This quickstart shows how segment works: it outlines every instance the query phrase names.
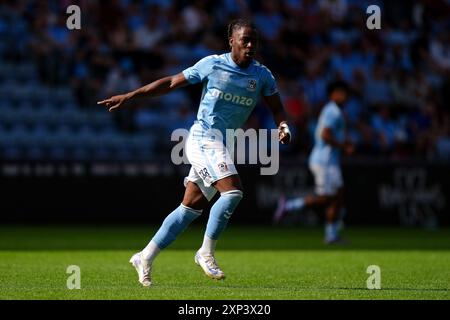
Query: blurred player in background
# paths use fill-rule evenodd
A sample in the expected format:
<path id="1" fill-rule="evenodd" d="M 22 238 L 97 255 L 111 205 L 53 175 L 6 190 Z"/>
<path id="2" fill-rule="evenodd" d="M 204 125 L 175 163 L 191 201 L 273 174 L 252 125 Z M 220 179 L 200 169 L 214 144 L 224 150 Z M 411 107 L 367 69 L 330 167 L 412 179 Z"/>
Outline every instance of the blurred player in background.
<path id="1" fill-rule="evenodd" d="M 342 242 L 342 240 L 339 234 L 339 226 L 341 221 L 343 209 L 343 192 L 344 192 L 340 161 L 341 152 L 348 154 L 352 154 L 355 148 L 349 143 L 345 141 L 345 123 L 342 108 L 348 96 L 348 87 L 346 83 L 342 81 L 337 81 L 329 84 L 327 90 L 329 101 L 324 107 L 319 117 L 315 135 L 315 144 L 313 149 L 309 158 L 309 167 L 314 177 L 315 183 L 315 195 L 311 195 L 304 197 L 293 198 L 286 200 L 285 195 L 281 196 L 278 202 L 278 206 L 273 217 L 275 223 L 279 223 L 287 214 L 307 208 L 326 207 L 325 243 L 329 244 Z"/>
<path id="2" fill-rule="evenodd" d="M 217 132 L 226 138 L 226 129 L 237 129 L 243 125 L 254 108 L 260 94 L 272 112 L 279 129 L 279 141 L 284 144 L 290 142 L 290 132 L 286 122 L 283 107 L 274 78 L 269 70 L 254 59 L 258 43 L 258 34 L 254 24 L 247 20 L 239 19 L 228 25 L 228 37 L 231 53 L 207 56 L 193 66 L 176 75 L 160 79 L 130 93 L 114 96 L 98 103 L 106 106 L 111 111 L 120 107 L 131 99 L 139 97 L 151 97 L 166 94 L 178 88 L 191 84 L 203 83 L 203 91 L 196 122 L 191 128 L 186 144 L 186 155 L 192 167 L 185 181 L 186 188 L 183 200 L 179 207 L 167 216 L 160 228 L 146 247 L 141 252 L 134 254 L 130 261 L 137 270 L 140 283 L 145 286 L 151 286 L 151 270 L 153 261 L 160 251 L 170 245 L 185 228 L 194 220 L 199 217 L 208 203 L 219 190 L 220 196 L 211 209 L 202 246 L 195 255 L 195 261 L 211 279 L 223 279 L 225 275 L 216 262 L 214 255 L 217 241 L 225 228 L 230 218 L 243 196 L 241 181 L 228 151 L 225 147 L 223 140 L 215 137 Z"/>

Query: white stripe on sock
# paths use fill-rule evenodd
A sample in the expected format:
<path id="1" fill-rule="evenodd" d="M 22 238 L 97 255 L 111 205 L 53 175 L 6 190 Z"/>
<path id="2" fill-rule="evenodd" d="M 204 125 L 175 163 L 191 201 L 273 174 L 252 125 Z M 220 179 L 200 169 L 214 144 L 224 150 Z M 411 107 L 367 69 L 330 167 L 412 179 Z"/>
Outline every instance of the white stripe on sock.
<path id="1" fill-rule="evenodd" d="M 194 209 L 186 206 L 182 204 L 180 205 L 186 210 L 195 214 L 201 215 L 203 211 L 204 210 L 199 209 L 201 210 Z"/>

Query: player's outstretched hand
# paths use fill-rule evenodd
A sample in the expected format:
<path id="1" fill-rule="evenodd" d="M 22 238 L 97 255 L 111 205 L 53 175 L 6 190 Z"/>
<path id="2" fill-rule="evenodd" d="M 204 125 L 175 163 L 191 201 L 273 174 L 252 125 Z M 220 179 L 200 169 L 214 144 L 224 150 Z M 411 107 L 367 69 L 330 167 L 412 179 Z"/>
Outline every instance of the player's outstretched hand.
<path id="1" fill-rule="evenodd" d="M 107 99 L 97 102 L 97 104 L 106 106 L 110 112 L 117 108 L 118 108 L 125 102 L 127 98 L 126 95 L 117 95 Z"/>
<path id="2" fill-rule="evenodd" d="M 291 134 L 289 128 L 289 127 L 286 122 L 281 122 L 278 128 L 279 138 L 279 140 L 281 144 L 289 144 L 291 140 Z"/>

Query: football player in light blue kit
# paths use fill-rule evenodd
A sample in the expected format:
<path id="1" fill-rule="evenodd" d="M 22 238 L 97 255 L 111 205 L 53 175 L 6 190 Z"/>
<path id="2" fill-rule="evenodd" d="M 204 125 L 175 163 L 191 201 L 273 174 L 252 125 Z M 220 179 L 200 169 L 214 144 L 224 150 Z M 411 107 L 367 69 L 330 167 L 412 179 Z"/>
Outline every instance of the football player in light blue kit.
<path id="1" fill-rule="evenodd" d="M 278 206 L 274 216 L 274 222 L 278 223 L 287 213 L 299 210 L 308 207 L 326 207 L 325 243 L 331 244 L 340 242 L 339 229 L 339 221 L 343 204 L 343 183 L 340 165 L 341 150 L 350 155 L 353 151 L 353 146 L 345 141 L 345 123 L 343 113 L 341 109 L 348 96 L 348 91 L 347 84 L 341 81 L 337 81 L 329 84 L 327 90 L 330 100 L 324 107 L 320 114 L 315 134 L 315 144 L 309 159 L 309 167 L 314 176 L 315 182 L 315 195 L 313 195 L 286 200 L 284 196 L 279 199 Z"/>
<path id="2" fill-rule="evenodd" d="M 226 136 L 226 129 L 237 129 L 243 125 L 254 108 L 260 95 L 271 109 L 279 131 L 279 141 L 284 144 L 290 142 L 290 132 L 286 122 L 282 103 L 276 87 L 275 79 L 267 68 L 254 60 L 258 37 L 255 26 L 249 20 L 239 19 L 229 24 L 228 31 L 230 53 L 205 57 L 193 66 L 176 75 L 160 79 L 130 93 L 114 96 L 98 103 L 106 106 L 111 111 L 123 105 L 126 101 L 141 96 L 155 96 L 165 94 L 177 88 L 196 83 L 203 83 L 203 90 L 196 122 L 192 126 L 186 142 L 186 155 L 192 167 L 184 182 L 186 187 L 183 200 L 179 207 L 167 216 L 162 225 L 146 247 L 130 259 L 139 276 L 139 282 L 144 286 L 151 286 L 151 269 L 153 261 L 160 251 L 170 245 L 189 224 L 198 217 L 218 190 L 221 195 L 211 209 L 202 245 L 195 255 L 195 261 L 210 278 L 222 280 L 225 276 L 216 261 L 214 255 L 216 244 L 227 223 L 243 196 L 241 181 L 223 140 Z"/>

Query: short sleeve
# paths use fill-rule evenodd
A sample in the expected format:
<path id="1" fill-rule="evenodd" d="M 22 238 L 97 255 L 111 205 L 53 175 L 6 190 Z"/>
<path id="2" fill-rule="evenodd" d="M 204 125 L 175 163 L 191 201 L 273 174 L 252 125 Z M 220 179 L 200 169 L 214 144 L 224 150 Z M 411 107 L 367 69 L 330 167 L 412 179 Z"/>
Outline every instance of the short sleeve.
<path id="1" fill-rule="evenodd" d="M 201 82 L 211 73 L 214 61 L 214 56 L 209 56 L 200 60 L 194 65 L 193 66 L 186 69 L 182 72 L 186 79 L 189 83 L 194 84 Z"/>
<path id="2" fill-rule="evenodd" d="M 278 93 L 278 91 L 275 79 L 271 72 L 271 71 L 266 68 L 264 68 L 264 80 L 262 90 L 262 95 L 265 96 L 271 96 L 277 93 Z"/>
<path id="3" fill-rule="evenodd" d="M 323 127 L 334 129 L 338 120 L 338 115 L 330 109 L 328 109 L 324 114 L 322 122 Z"/>

